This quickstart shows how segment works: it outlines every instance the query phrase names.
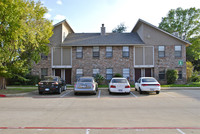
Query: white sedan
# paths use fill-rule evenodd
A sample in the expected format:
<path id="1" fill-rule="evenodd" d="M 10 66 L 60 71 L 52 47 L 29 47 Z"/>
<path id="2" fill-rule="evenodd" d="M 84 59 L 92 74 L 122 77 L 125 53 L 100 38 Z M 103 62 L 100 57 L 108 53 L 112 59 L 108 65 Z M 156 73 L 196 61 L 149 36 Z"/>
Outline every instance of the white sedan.
<path id="1" fill-rule="evenodd" d="M 159 94 L 160 92 L 160 88 L 161 90 L 160 84 L 155 78 L 151 77 L 142 77 L 136 82 L 135 83 L 135 90 L 140 92 L 141 95 L 143 92 L 144 91 L 152 92 L 156 92 L 156 94 Z"/>
<path id="2" fill-rule="evenodd" d="M 126 93 L 130 94 L 130 92 L 131 88 L 129 83 L 127 79 L 125 78 L 112 78 L 109 84 L 109 91 L 110 95 L 112 93 Z"/>

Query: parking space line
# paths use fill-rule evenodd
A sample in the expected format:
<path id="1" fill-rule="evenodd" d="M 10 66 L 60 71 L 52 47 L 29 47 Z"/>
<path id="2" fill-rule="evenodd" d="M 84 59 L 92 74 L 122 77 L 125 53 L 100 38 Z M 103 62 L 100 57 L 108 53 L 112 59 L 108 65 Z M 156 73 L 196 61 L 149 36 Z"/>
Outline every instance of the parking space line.
<path id="1" fill-rule="evenodd" d="M 100 98 L 101 92 L 101 90 L 99 90 L 98 98 Z"/>
<path id="2" fill-rule="evenodd" d="M 133 92 L 130 92 L 136 99 L 137 97 Z"/>
<path id="3" fill-rule="evenodd" d="M 60 96 L 60 98 L 61 98 L 71 93 L 72 92 L 74 91 L 72 89 L 71 91 L 67 92 Z"/>
<path id="4" fill-rule="evenodd" d="M 91 129 L 86 129 L 86 134 L 89 134 L 90 130 Z"/>
<path id="5" fill-rule="evenodd" d="M 180 129 L 175 129 L 182 134 L 186 134 Z"/>

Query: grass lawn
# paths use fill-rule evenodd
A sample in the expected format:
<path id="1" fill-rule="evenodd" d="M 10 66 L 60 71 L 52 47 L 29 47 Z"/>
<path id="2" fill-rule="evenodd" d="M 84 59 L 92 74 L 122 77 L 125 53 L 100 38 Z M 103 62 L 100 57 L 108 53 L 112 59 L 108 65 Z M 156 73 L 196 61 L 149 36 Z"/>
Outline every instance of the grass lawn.
<path id="1" fill-rule="evenodd" d="M 37 90 L 37 87 L 33 87 L 32 85 L 32 87 L 28 86 L 29 87 L 21 86 L 23 87 L 19 86 L 8 86 L 7 89 L 3 90 L 0 90 L 0 94 L 11 94 L 24 93 L 31 92 Z"/>

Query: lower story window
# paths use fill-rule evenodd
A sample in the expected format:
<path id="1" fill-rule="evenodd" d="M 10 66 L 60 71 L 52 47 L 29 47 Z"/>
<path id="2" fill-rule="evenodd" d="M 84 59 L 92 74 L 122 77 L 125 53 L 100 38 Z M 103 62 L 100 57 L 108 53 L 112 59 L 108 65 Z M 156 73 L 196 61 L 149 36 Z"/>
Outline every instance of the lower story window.
<path id="1" fill-rule="evenodd" d="M 113 76 L 113 69 L 106 69 L 106 80 L 111 80 Z"/>
<path id="2" fill-rule="evenodd" d="M 182 80 L 182 71 L 178 71 L 178 80 Z"/>
<path id="3" fill-rule="evenodd" d="M 165 78 L 165 70 L 161 70 L 160 72 L 159 70 L 159 78 L 160 80 L 164 80 Z"/>
<path id="4" fill-rule="evenodd" d="M 45 76 L 48 76 L 48 68 L 41 68 L 41 79 L 44 79 Z"/>
<path id="5" fill-rule="evenodd" d="M 123 71 L 123 77 L 125 78 L 129 78 L 130 76 L 130 69 L 128 68 L 124 68 Z"/>
<path id="6" fill-rule="evenodd" d="M 83 76 L 83 69 L 77 69 L 76 72 L 76 80 L 77 80 L 81 77 Z"/>

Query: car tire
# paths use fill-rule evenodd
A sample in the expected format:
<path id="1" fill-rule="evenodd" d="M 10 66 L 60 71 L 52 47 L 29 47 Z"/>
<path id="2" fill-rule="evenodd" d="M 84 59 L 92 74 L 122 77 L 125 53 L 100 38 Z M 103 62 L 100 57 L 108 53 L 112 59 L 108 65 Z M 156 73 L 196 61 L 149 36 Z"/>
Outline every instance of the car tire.
<path id="1" fill-rule="evenodd" d="M 142 94 L 143 94 L 143 92 L 139 87 L 139 93 Z"/>
<path id="2" fill-rule="evenodd" d="M 137 91 L 137 88 L 135 88 L 135 91 Z"/>
<path id="3" fill-rule="evenodd" d="M 58 90 L 58 94 L 61 94 L 62 90 L 61 86 Z"/>
<path id="4" fill-rule="evenodd" d="M 161 91 L 156 91 L 156 94 L 159 94 L 160 92 Z"/>
<path id="5" fill-rule="evenodd" d="M 78 95 L 78 93 L 76 92 L 74 92 L 74 95 Z"/>
<path id="6" fill-rule="evenodd" d="M 44 92 L 40 92 L 39 90 L 39 95 L 42 95 L 43 93 Z"/>

